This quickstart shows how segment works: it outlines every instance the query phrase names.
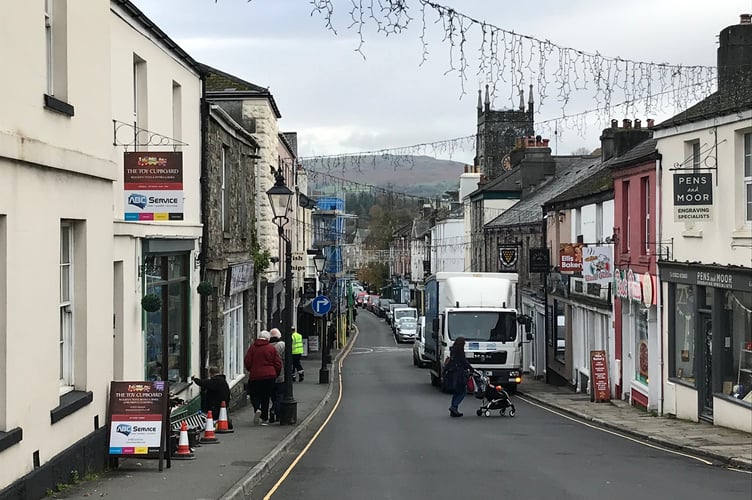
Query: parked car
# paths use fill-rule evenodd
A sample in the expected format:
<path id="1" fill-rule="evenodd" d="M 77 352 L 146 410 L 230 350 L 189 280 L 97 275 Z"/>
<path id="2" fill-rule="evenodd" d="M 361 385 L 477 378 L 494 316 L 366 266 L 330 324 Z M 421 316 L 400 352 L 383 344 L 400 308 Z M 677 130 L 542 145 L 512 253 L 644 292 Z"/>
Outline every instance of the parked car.
<path id="1" fill-rule="evenodd" d="M 381 317 L 386 318 L 387 314 L 388 309 L 389 311 L 389 306 L 393 301 L 390 299 L 382 298 L 380 300 L 378 312 L 378 316 Z"/>
<path id="2" fill-rule="evenodd" d="M 380 301 L 380 297 L 377 295 L 370 295 L 368 301 L 366 305 L 366 309 L 375 314 L 377 313 L 377 309 L 379 306 Z"/>
<path id="3" fill-rule="evenodd" d="M 355 301 L 355 307 L 363 307 L 364 304 L 367 299 L 368 295 L 367 292 L 359 292 L 356 294 Z"/>
<path id="4" fill-rule="evenodd" d="M 424 336 L 426 331 L 425 326 L 425 316 L 418 317 L 416 335 L 413 345 L 413 364 L 416 366 L 423 367 L 427 366 L 430 360 L 425 357 L 425 340 Z"/>
<path id="5" fill-rule="evenodd" d="M 398 322 L 403 319 L 408 318 L 417 321 L 418 314 L 416 308 L 408 307 L 394 307 L 392 310 L 392 321 L 391 321 L 393 333 L 395 333 L 398 326 Z"/>
<path id="6" fill-rule="evenodd" d="M 398 342 L 405 342 L 414 341 L 417 333 L 417 318 L 409 317 L 403 317 L 395 321 L 395 337 Z"/>
<path id="7" fill-rule="evenodd" d="M 393 323 L 394 317 L 394 310 L 398 308 L 408 308 L 407 304 L 401 303 L 390 302 L 390 303 L 386 312 L 386 320 L 389 325 L 394 329 Z"/>

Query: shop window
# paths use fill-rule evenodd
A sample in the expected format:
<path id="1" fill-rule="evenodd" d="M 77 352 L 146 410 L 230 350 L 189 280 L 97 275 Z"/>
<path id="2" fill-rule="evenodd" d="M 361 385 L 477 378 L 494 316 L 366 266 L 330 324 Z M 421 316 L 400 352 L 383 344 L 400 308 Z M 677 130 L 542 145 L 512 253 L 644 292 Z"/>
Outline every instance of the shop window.
<path id="1" fill-rule="evenodd" d="M 243 362 L 244 353 L 243 316 L 243 292 L 232 295 L 229 299 L 227 306 L 224 312 L 224 344 L 225 348 L 224 365 L 224 372 L 228 379 L 230 379 L 243 374 L 244 367 Z"/>
<path id="2" fill-rule="evenodd" d="M 723 349 L 724 355 L 721 360 L 722 388 L 723 393 L 742 400 L 752 404 L 752 293 L 735 291 L 724 291 L 724 312 L 728 326 L 726 335 L 723 340 Z"/>
<path id="3" fill-rule="evenodd" d="M 634 324 L 635 340 L 636 344 L 635 349 L 636 356 L 635 369 L 635 379 L 643 384 L 648 385 L 649 350 L 648 349 L 648 315 L 649 311 L 645 308 L 635 304 Z"/>
<path id="4" fill-rule="evenodd" d="M 555 304 L 555 359 L 563 363 L 565 362 L 566 342 L 567 318 L 565 312 L 565 307 L 563 303 L 556 301 Z"/>
<path id="5" fill-rule="evenodd" d="M 182 140 L 182 86 L 173 80 L 172 85 L 172 119 L 173 125 L 172 138 L 178 141 Z M 177 150 L 179 151 L 180 146 L 176 146 Z"/>
<path id="6" fill-rule="evenodd" d="M 147 138 L 140 135 L 141 131 L 146 131 L 148 127 L 148 102 L 147 79 L 147 62 L 134 52 L 132 64 L 133 78 L 132 84 L 133 106 L 133 122 L 137 129 L 134 134 L 134 142 L 137 147 L 140 144 L 148 142 Z"/>
<path id="7" fill-rule="evenodd" d="M 674 305 L 673 310 L 673 343 L 674 347 L 670 361 L 671 376 L 694 386 L 696 382 L 694 370 L 695 366 L 695 320 L 696 316 L 694 292 L 692 285 L 678 284 L 671 284 Z"/>
<path id="8" fill-rule="evenodd" d="M 146 313 L 146 362 L 145 373 L 147 380 L 168 380 L 173 383 L 188 381 L 188 357 L 189 329 L 187 319 L 188 303 L 188 277 L 187 254 L 179 255 L 149 255 L 145 258 L 144 273 L 147 294 L 155 294 L 161 298 L 161 307 L 156 311 Z"/>

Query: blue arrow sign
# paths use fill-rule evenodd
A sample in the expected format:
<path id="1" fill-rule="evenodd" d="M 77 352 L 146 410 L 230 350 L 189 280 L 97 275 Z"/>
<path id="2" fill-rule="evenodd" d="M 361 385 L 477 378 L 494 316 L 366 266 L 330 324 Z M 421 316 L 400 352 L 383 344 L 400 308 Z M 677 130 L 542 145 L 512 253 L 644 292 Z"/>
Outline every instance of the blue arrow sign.
<path id="1" fill-rule="evenodd" d="M 320 315 L 324 315 L 330 312 L 332 306 L 331 302 L 328 297 L 321 295 L 312 299 L 311 307 L 315 313 Z"/>

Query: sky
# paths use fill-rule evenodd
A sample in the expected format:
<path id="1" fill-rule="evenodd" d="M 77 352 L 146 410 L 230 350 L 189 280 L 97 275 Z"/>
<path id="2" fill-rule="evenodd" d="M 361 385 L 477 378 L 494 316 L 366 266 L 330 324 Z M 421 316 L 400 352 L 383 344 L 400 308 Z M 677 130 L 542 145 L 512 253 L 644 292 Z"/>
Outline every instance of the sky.
<path id="1" fill-rule="evenodd" d="M 466 20 L 465 55 L 468 66 L 463 83 L 458 69 L 461 53 L 447 41 L 444 25 L 431 8 L 425 11 L 425 30 L 418 0 L 406 0 L 412 20 L 401 32 L 385 35 L 366 14 L 367 24 L 361 29 L 363 45 L 349 15 L 353 4 L 385 4 L 387 0 L 330 0 L 334 32 L 326 27 L 327 18 L 315 11 L 310 0 L 133 0 L 134 4 L 196 60 L 270 89 L 281 111 L 280 131 L 297 131 L 300 157 L 387 150 L 399 154 L 423 154 L 472 163 L 474 152 L 467 142 L 446 142 L 450 139 L 471 136 L 476 132 L 478 89 L 490 83 L 493 109 L 518 107 L 517 87 L 523 86 L 527 102 L 528 84 L 534 83 L 536 133 L 549 138 L 555 153 L 570 154 L 581 147 L 591 151 L 598 147 L 598 136 L 610 119 L 667 119 L 697 96 L 682 90 L 666 93 L 649 111 L 641 108 L 644 99 L 631 109 L 617 108 L 558 122 L 551 119 L 604 107 L 604 94 L 597 98 L 594 87 L 567 95 L 566 103 L 559 97 L 562 85 L 576 86 L 576 80 L 620 68 L 603 64 L 560 64 L 561 58 L 581 53 L 625 60 L 692 66 L 715 66 L 718 33 L 725 27 L 739 23 L 739 14 L 752 12 L 752 0 L 633 0 L 629 2 L 605 2 L 597 0 L 539 0 L 535 2 L 499 0 L 433 0 L 486 24 L 489 37 L 496 27 L 508 32 L 496 31 L 498 45 L 528 61 L 527 67 L 514 70 L 509 66 L 516 58 L 510 56 L 500 78 L 487 59 L 479 59 L 482 37 L 481 24 Z M 542 74 L 547 75 L 546 86 L 535 76 L 539 63 L 529 64 L 530 56 L 539 54 L 531 45 L 513 45 L 516 38 L 511 32 L 572 49 L 554 53 L 546 58 Z M 631 87 L 633 96 L 646 92 L 645 84 Z M 615 88 L 612 104 L 624 101 Z M 405 148 L 414 144 L 434 144 L 428 148 Z M 556 69 L 569 76 L 556 81 Z M 657 94 L 658 81 L 654 79 L 651 89 Z M 706 85 L 692 87 L 708 92 Z"/>

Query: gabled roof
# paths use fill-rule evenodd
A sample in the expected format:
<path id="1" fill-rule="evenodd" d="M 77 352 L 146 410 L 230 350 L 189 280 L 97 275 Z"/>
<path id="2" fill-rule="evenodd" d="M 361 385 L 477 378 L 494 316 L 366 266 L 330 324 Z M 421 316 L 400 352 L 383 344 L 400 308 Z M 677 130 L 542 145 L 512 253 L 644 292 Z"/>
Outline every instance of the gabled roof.
<path id="1" fill-rule="evenodd" d="M 206 84 L 207 97 L 214 99 L 218 98 L 231 99 L 256 98 L 263 98 L 268 99 L 273 110 L 277 118 L 281 118 L 281 114 L 271 93 L 268 88 L 261 87 L 230 74 L 204 64 L 200 64 L 206 76 Z"/>
<path id="2" fill-rule="evenodd" d="M 613 198 L 613 180 L 611 172 L 609 168 L 601 168 L 579 182 L 548 201 L 544 205 L 544 211 L 571 208 L 581 205 L 575 204 L 570 207 L 567 202 L 588 199 L 588 203 L 602 201 Z"/>
<path id="3" fill-rule="evenodd" d="M 518 165 L 510 170 L 503 173 L 487 183 L 483 185 L 468 195 L 471 200 L 475 200 L 486 193 L 493 192 L 515 192 L 519 193 L 521 190 L 521 170 Z"/>
<path id="4" fill-rule="evenodd" d="M 577 156 L 573 157 L 554 157 L 556 164 L 556 175 L 493 220 L 486 224 L 486 227 L 494 227 L 524 224 L 530 224 L 543 221 L 543 215 L 542 206 L 548 201 L 580 182 L 584 176 L 589 176 L 605 167 L 600 158 L 583 158 Z"/>
<path id="5" fill-rule="evenodd" d="M 642 160 L 644 161 L 657 158 L 659 154 L 657 150 L 657 139 L 649 139 L 644 141 L 620 157 L 613 160 L 609 165 L 613 168 L 617 168 L 629 165 L 633 165 Z"/>
<path id="6" fill-rule="evenodd" d="M 429 220 L 425 219 L 417 219 L 413 221 L 413 225 L 411 237 L 416 239 L 418 238 L 422 238 L 428 234 L 430 234 L 431 225 Z"/>
<path id="7" fill-rule="evenodd" d="M 744 78 L 740 78 L 738 83 L 725 85 L 722 89 L 718 90 L 701 101 L 678 114 L 654 126 L 655 130 L 668 128 L 687 123 L 718 117 L 730 115 L 742 111 L 752 109 L 752 74 Z"/>

